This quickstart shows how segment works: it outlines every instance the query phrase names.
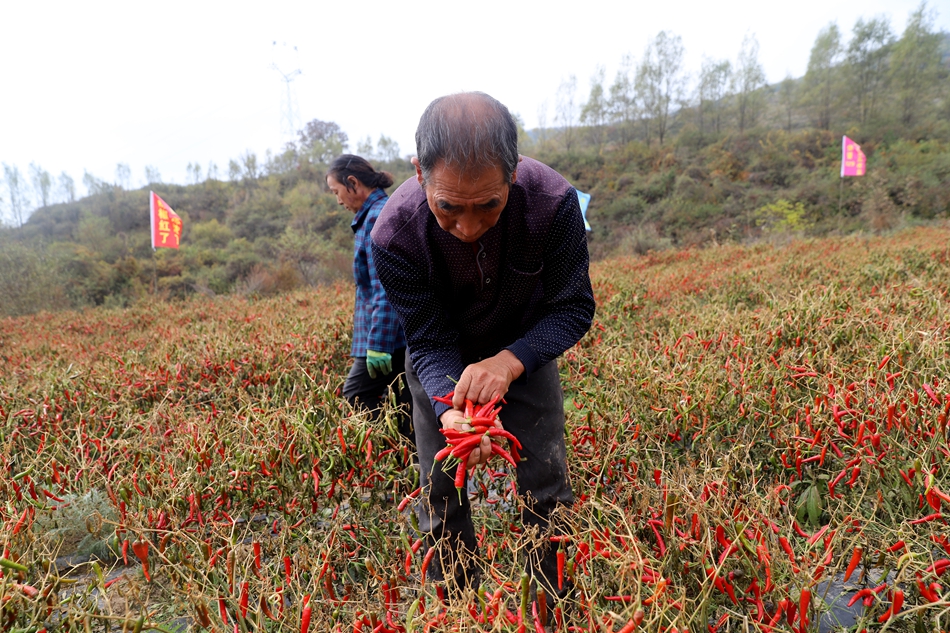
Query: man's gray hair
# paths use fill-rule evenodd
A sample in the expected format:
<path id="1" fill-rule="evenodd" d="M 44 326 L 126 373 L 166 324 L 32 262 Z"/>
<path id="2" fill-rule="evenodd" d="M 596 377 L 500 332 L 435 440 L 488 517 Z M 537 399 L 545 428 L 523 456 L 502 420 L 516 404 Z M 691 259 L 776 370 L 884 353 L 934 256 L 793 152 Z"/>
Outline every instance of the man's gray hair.
<path id="1" fill-rule="evenodd" d="M 436 98 L 427 108 L 421 117 L 416 133 L 417 156 L 424 181 L 428 181 L 432 169 L 440 163 L 467 171 L 472 170 L 479 171 L 486 168 L 501 167 L 506 182 L 510 184 L 518 162 L 518 134 L 516 122 L 506 106 L 487 94 L 479 92 L 466 92 Z"/>

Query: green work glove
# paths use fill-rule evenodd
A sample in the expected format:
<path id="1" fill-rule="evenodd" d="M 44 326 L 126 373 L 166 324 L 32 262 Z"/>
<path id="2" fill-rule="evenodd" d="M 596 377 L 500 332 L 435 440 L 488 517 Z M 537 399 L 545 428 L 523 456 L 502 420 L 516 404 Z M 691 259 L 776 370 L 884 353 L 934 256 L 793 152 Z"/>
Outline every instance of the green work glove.
<path id="1" fill-rule="evenodd" d="M 368 372 L 371 378 L 375 379 L 378 373 L 382 376 L 387 375 L 392 372 L 392 357 L 389 353 L 367 350 L 366 357 L 366 363 Z"/>

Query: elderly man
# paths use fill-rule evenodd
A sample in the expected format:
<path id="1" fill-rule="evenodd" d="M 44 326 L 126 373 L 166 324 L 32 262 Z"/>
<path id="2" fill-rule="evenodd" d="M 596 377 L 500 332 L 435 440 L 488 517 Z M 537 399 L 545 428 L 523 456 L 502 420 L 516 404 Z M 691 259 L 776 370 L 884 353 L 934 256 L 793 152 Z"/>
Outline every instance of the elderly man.
<path id="1" fill-rule="evenodd" d="M 372 232 L 372 249 L 381 281 L 404 326 L 408 342 L 407 379 L 413 398 L 413 416 L 424 497 L 417 510 L 430 547 L 440 546 L 429 570 L 431 580 L 441 581 L 452 575 L 459 588 L 477 583 L 476 541 L 468 497 L 457 493 L 452 475 L 433 462 L 435 453 L 446 445 L 440 427 L 469 430 L 462 409 L 467 398 L 479 404 L 504 395 L 500 419 L 524 446 L 516 473 L 519 491 L 526 501 L 522 519 L 526 529 L 535 526 L 544 534 L 556 507 L 574 502 L 566 469 L 563 400 L 556 358 L 576 343 L 590 327 L 595 307 L 588 269 L 589 259 L 584 225 L 575 190 L 556 172 L 537 161 L 518 156 L 516 123 L 506 107 L 484 93 L 462 93 L 435 99 L 422 115 L 416 134 L 416 177 L 403 183 L 387 202 Z M 528 552 L 529 570 L 552 597 L 557 591 L 556 551 L 545 538 Z M 486 462 L 491 454 L 487 437 L 469 457 L 469 467 Z M 432 400 L 455 389 L 451 406 Z"/>

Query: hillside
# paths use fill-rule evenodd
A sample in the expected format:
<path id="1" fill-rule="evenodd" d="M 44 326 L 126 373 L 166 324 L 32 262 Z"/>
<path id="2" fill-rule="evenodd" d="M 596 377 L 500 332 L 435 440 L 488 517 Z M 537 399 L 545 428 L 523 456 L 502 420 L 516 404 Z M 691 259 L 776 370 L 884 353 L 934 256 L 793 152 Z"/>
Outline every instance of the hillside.
<path id="1" fill-rule="evenodd" d="M 875 233 L 947 217 L 950 207 L 950 141 L 942 138 L 865 143 L 869 176 L 859 179 L 839 180 L 840 137 L 831 131 L 804 130 L 793 132 L 764 129 L 726 134 L 700 142 L 684 132 L 669 146 L 648 145 L 638 140 L 597 150 L 591 147 L 564 152 L 547 143 L 524 148 L 557 169 L 577 187 L 592 194 L 590 247 L 594 259 L 667 248 L 750 241 L 774 235 L 814 236 L 860 232 Z M 290 170 L 225 182 L 213 180 L 187 186 L 155 184 L 151 186 L 184 218 L 184 232 L 180 251 L 151 250 L 148 235 L 147 190 L 124 191 L 116 186 L 69 204 L 59 204 L 37 210 L 21 229 L 0 231 L 0 293 L 7 298 L 2 308 L 6 315 L 93 305 L 124 306 L 149 297 L 182 298 L 195 293 L 265 295 L 350 277 L 351 217 L 326 190 L 321 165 L 304 164 Z M 397 183 L 411 175 L 411 165 L 402 161 L 379 164 L 397 175 Z"/>

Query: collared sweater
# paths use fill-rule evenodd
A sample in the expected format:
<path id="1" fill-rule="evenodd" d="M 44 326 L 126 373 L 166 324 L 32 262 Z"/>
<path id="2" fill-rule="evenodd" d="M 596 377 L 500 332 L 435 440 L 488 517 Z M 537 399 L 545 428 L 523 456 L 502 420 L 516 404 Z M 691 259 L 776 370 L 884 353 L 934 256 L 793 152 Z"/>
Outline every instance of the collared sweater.
<path id="1" fill-rule="evenodd" d="M 412 363 L 430 399 L 450 392 L 466 366 L 508 349 L 523 363 L 526 377 L 577 343 L 590 327 L 596 309 L 589 274 L 589 257 L 582 215 L 575 189 L 552 168 L 526 157 L 518 166 L 516 183 L 512 183 L 506 206 L 496 224 L 475 243 L 464 243 L 440 227 L 429 208 L 425 194 L 415 177 L 404 182 L 388 200 L 370 235 L 378 276 L 404 327 Z M 433 401 L 438 416 L 448 407 Z"/>

